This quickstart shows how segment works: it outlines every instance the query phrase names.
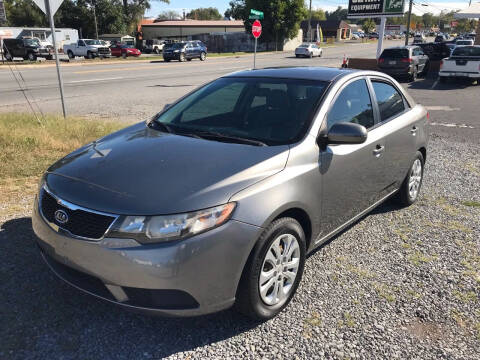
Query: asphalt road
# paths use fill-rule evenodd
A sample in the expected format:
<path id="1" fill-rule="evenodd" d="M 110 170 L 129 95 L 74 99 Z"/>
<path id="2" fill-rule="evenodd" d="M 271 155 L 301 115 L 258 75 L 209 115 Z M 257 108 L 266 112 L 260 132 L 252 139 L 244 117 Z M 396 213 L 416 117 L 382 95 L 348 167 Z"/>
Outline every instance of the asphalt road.
<path id="1" fill-rule="evenodd" d="M 184 63 L 175 62 L 165 63 L 161 61 L 141 62 L 120 60 L 114 63 L 78 64 L 62 64 L 67 112 L 72 115 L 112 118 L 124 121 L 139 121 L 149 118 L 162 109 L 164 105 L 172 102 L 184 94 L 209 81 L 228 73 L 250 68 L 253 64 L 253 55 L 210 58 L 203 62 L 196 60 Z M 476 99 L 478 99 L 479 87 L 460 82 L 441 84 L 436 81 L 436 76 L 432 75 L 413 84 L 403 83 L 415 100 L 428 108 L 431 114 L 433 132 L 471 141 L 477 142 L 480 134 Z M 48 65 L 0 67 L 0 112 L 22 111 L 27 112 L 32 111 L 26 99 L 30 102 L 35 110 L 47 113 L 61 113 L 61 107 L 55 67 Z M 294 58 L 293 53 L 280 53 L 258 54 L 257 59 L 257 67 L 308 65 L 319 66 L 340 67 L 344 54 L 350 57 L 359 57 L 370 58 L 375 56 L 376 43 L 366 44 L 354 43 L 324 49 L 323 58 L 303 59 Z M 402 40 L 385 41 L 385 46 L 402 45 Z"/>

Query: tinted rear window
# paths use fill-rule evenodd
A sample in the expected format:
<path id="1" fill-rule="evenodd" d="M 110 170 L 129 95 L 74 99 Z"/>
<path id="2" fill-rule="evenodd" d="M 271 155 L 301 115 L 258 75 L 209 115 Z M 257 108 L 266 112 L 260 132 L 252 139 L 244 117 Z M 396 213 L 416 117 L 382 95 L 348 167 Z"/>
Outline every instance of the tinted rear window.
<path id="1" fill-rule="evenodd" d="M 467 46 L 469 47 L 461 47 L 455 48 L 452 54 L 452 56 L 463 56 L 480 57 L 480 47 L 471 47 Z"/>
<path id="2" fill-rule="evenodd" d="M 381 57 L 384 58 L 407 58 L 409 57 L 409 53 L 407 49 L 385 49 L 382 54 Z"/>

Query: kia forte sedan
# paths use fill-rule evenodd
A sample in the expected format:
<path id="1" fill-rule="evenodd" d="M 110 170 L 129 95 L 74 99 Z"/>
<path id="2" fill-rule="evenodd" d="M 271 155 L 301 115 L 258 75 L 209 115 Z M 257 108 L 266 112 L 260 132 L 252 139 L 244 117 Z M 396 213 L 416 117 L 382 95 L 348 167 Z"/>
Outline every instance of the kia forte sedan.
<path id="1" fill-rule="evenodd" d="M 41 253 L 49 267 L 61 278 L 78 289 L 127 308 L 164 315 L 189 316 L 215 312 L 232 306 L 248 316 L 262 320 L 271 318 L 285 308 L 294 295 L 301 279 L 307 254 L 392 196 L 407 207 L 419 197 L 427 152 L 426 109 L 417 103 L 388 75 L 377 72 L 308 68 L 275 68 L 239 72 L 222 77 L 188 94 L 149 120 L 126 128 L 84 146 L 55 163 L 47 170 L 40 183 L 32 220 Z"/>

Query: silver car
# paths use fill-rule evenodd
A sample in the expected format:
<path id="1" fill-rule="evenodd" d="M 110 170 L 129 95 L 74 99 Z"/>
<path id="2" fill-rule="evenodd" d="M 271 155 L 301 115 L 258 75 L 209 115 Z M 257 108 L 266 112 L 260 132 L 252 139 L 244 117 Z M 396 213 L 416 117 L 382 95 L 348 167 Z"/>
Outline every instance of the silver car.
<path id="1" fill-rule="evenodd" d="M 268 69 L 238 72 L 218 79 L 192 92 L 166 108 L 150 120 L 126 128 L 82 147 L 52 165 L 43 176 L 35 202 L 32 220 L 41 253 L 48 265 L 58 276 L 78 289 L 130 309 L 166 315 L 189 316 L 209 313 L 235 306 L 240 312 L 257 319 L 269 319 L 285 308 L 294 295 L 301 279 L 307 254 L 392 196 L 405 207 L 415 202 L 419 195 L 427 152 L 427 111 L 413 100 L 396 81 L 387 75 L 376 72 L 307 67 Z"/>
<path id="2" fill-rule="evenodd" d="M 323 53 L 323 50 L 317 45 L 313 43 L 303 43 L 295 49 L 295 55 L 297 58 L 300 57 L 310 57 L 308 58 L 317 57 L 321 57 Z"/>

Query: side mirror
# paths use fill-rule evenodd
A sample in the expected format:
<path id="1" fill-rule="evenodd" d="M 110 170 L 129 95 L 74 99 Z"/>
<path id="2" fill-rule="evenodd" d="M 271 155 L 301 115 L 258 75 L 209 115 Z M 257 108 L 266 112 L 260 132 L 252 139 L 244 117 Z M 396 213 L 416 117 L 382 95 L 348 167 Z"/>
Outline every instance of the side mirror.
<path id="1" fill-rule="evenodd" d="M 164 111 L 168 109 L 171 105 L 172 104 L 165 104 L 162 111 Z"/>
<path id="2" fill-rule="evenodd" d="M 360 144 L 365 142 L 368 134 L 366 129 L 364 126 L 354 123 L 340 122 L 342 123 L 337 123 L 332 126 L 327 134 L 326 139 L 328 144 Z"/>

